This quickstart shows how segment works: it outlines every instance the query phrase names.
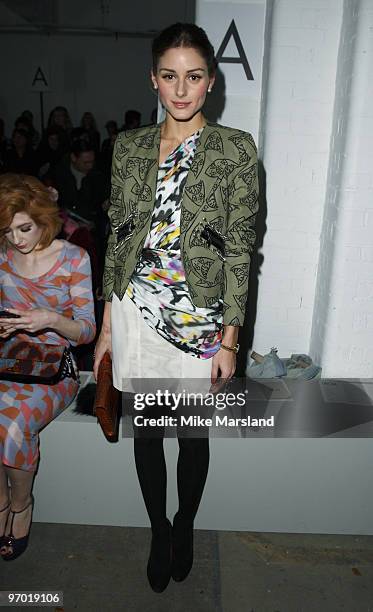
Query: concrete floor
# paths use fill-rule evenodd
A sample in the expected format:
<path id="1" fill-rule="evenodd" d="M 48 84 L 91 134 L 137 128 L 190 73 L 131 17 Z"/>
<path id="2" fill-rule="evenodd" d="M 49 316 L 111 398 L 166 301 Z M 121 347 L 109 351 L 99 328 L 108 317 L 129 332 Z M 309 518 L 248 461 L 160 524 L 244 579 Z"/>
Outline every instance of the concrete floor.
<path id="1" fill-rule="evenodd" d="M 64 605 L 59 607 L 33 607 L 34 610 L 96 611 L 151 612 L 353 612 L 373 612 L 373 536 L 278 534 L 271 533 L 195 531 L 195 562 L 191 573 L 185 582 L 177 584 L 172 581 L 162 594 L 155 594 L 149 587 L 146 576 L 146 566 L 150 541 L 150 529 L 139 528 L 105 527 L 59 524 L 34 523 L 31 532 L 29 548 L 19 559 L 8 563 L 0 562 L 0 590 L 58 590 L 64 592 Z M 13 606 L 12 610 L 25 609 Z"/>

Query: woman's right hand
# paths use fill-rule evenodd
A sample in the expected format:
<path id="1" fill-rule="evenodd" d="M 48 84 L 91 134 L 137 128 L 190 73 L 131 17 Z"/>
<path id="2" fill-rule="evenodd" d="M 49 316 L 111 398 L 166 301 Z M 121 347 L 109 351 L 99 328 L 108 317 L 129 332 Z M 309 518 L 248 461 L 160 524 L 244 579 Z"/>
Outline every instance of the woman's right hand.
<path id="1" fill-rule="evenodd" d="M 93 372 L 95 380 L 97 381 L 98 371 L 99 366 L 102 359 L 107 350 L 111 355 L 112 348 L 111 337 L 111 333 L 106 331 L 105 332 L 103 328 L 96 343 L 94 355 L 95 358 L 94 361 Z"/>

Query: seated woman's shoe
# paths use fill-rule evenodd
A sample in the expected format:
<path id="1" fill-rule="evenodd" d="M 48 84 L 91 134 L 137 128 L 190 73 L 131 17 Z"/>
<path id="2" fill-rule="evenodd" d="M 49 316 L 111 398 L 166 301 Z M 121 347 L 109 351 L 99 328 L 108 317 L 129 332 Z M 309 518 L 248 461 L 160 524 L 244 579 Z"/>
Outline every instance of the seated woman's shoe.
<path id="1" fill-rule="evenodd" d="M 174 581 L 179 582 L 183 581 L 189 574 L 193 565 L 193 522 L 182 520 L 176 514 L 174 518 L 172 532 L 172 561 L 171 574 Z"/>
<path id="2" fill-rule="evenodd" d="M 4 561 L 8 561 L 13 560 L 20 556 L 27 548 L 29 536 L 32 520 L 32 510 L 31 515 L 30 522 L 27 534 L 24 536 L 19 538 L 15 538 L 13 534 L 13 527 L 15 516 L 20 514 L 25 511 L 31 506 L 33 507 L 34 499 L 31 495 L 31 501 L 22 510 L 18 511 L 14 511 L 10 510 L 11 518 L 10 527 L 10 531 L 9 535 L 5 535 L 3 540 L 2 546 L 10 547 L 12 548 L 12 552 L 2 555 L 1 555 Z"/>
<path id="3" fill-rule="evenodd" d="M 171 574 L 171 552 L 172 530 L 172 526 L 168 518 L 165 526 L 157 530 L 153 530 L 150 554 L 147 567 L 147 574 L 149 583 L 153 591 L 160 593 L 165 590 L 170 580 Z"/>
<path id="4" fill-rule="evenodd" d="M 0 555 L 1 553 L 1 548 L 6 545 L 5 544 L 5 533 L 7 521 L 10 510 L 10 502 L 8 502 L 8 503 L 5 507 L 0 510 L 0 515 L 4 514 L 1 518 L 5 521 L 4 523 L 4 527 L 3 532 L 0 536 Z"/>

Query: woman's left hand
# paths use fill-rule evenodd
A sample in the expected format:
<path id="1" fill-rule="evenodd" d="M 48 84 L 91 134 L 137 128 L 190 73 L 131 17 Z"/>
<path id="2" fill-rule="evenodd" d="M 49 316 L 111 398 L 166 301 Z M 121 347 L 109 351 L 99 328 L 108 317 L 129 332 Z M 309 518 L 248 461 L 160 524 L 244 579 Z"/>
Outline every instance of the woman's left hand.
<path id="1" fill-rule="evenodd" d="M 219 349 L 212 358 L 211 383 L 214 384 L 217 382 L 218 377 L 224 381 L 224 382 L 228 382 L 233 376 L 235 372 L 236 368 L 236 354 L 233 352 L 227 351 L 223 349 Z"/>
<path id="2" fill-rule="evenodd" d="M 7 311 L 11 314 L 20 315 L 16 318 L 2 318 L 0 323 L 4 337 L 17 330 L 23 330 L 29 333 L 34 333 L 44 329 L 52 327 L 52 322 L 53 312 L 44 308 L 38 308 L 25 310 L 21 310 L 12 308 L 8 308 Z"/>

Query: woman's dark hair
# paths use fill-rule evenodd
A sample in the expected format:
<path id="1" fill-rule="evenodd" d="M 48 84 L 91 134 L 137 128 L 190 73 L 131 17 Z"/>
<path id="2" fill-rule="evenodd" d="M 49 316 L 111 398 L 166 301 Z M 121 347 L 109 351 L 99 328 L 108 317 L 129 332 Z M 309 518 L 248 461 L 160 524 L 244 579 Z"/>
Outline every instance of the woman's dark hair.
<path id="1" fill-rule="evenodd" d="M 72 153 L 78 158 L 82 153 L 94 151 L 94 146 L 90 139 L 89 140 L 89 135 L 84 131 L 80 136 L 73 139 L 70 151 Z M 80 127 L 75 129 L 81 129 Z"/>
<path id="2" fill-rule="evenodd" d="M 80 126 L 86 130 L 88 129 L 85 125 L 85 121 L 89 121 L 91 130 L 97 131 L 97 126 L 96 121 L 92 113 L 88 111 L 83 114 L 83 115 L 81 119 Z"/>
<path id="3" fill-rule="evenodd" d="M 211 78 L 215 73 L 217 65 L 213 47 L 209 40 L 205 31 L 200 27 L 194 24 L 188 23 L 182 23 L 178 22 L 164 29 L 153 41 L 152 46 L 153 72 L 156 73 L 159 61 L 161 57 L 168 49 L 182 47 L 187 47 L 196 49 L 205 60 L 208 68 L 208 73 Z"/>
<path id="4" fill-rule="evenodd" d="M 26 141 L 26 146 L 29 146 L 30 144 L 30 135 L 28 131 L 22 128 L 19 128 L 15 127 L 12 133 L 12 140 L 17 133 L 24 137 Z"/>

